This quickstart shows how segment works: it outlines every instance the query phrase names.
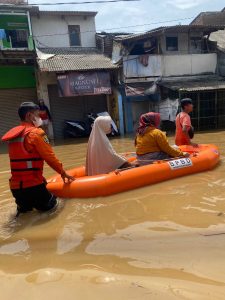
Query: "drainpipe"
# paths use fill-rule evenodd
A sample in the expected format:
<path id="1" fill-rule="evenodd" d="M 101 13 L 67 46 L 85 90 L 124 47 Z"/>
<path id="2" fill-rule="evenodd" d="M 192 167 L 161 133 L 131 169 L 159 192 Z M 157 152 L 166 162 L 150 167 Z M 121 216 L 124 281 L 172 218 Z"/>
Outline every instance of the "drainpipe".
<path id="1" fill-rule="evenodd" d="M 27 13 L 28 22 L 29 30 L 29 35 L 32 36 L 32 32 L 31 25 L 30 14 L 28 10 Z"/>
<path id="2" fill-rule="evenodd" d="M 123 101 L 121 93 L 117 90 L 118 101 L 118 105 L 119 117 L 120 134 L 123 136 L 125 132 L 124 127 L 124 123 L 123 108 Z"/>
<path id="3" fill-rule="evenodd" d="M 29 11 L 27 11 L 28 24 L 29 30 L 28 45 L 28 49 L 31 50 L 29 46 L 30 41 L 32 38 L 32 51 L 34 48 L 34 44 L 32 34 L 32 28 L 31 24 L 30 15 Z"/>

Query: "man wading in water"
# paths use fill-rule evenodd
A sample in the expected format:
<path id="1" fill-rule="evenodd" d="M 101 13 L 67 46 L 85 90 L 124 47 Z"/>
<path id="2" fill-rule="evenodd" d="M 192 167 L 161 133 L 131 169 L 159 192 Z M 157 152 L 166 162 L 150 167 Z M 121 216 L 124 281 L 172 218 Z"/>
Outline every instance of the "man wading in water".
<path id="1" fill-rule="evenodd" d="M 39 107 L 32 102 L 24 102 L 19 106 L 18 113 L 21 120 L 20 125 L 11 129 L 2 137 L 2 141 L 9 143 L 9 153 L 11 172 L 12 175 L 9 181 L 10 188 L 17 205 L 17 216 L 21 213 L 32 211 L 34 208 L 40 211 L 47 211 L 53 209 L 57 205 L 56 197 L 49 192 L 46 187 L 46 181 L 43 175 L 43 171 L 44 161 L 60 175 L 65 183 L 67 178 L 68 184 L 75 179 L 66 173 L 63 168 L 62 164 L 56 157 L 45 133 L 42 129 L 37 127 L 42 126 L 42 121 L 39 115 Z"/>
<path id="2" fill-rule="evenodd" d="M 175 143 L 177 146 L 184 145 L 191 145 L 195 147 L 199 146 L 198 145 L 194 143 L 191 142 L 191 140 L 194 136 L 194 128 L 192 127 L 191 120 L 189 114 L 193 111 L 193 107 L 192 100 L 189 98 L 185 98 L 181 100 L 181 104 L 182 112 L 177 115 L 176 120 L 176 126 Z"/>

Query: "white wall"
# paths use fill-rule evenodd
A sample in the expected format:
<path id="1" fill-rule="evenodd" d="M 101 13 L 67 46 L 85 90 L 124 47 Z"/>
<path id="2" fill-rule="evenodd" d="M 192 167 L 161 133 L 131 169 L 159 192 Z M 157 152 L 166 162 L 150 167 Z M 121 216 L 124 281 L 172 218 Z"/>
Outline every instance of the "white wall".
<path id="1" fill-rule="evenodd" d="M 95 16 L 64 16 L 63 18 L 60 16 L 56 16 L 48 15 L 50 16 L 42 15 L 38 18 L 37 16 L 32 16 L 31 19 L 32 29 L 34 38 L 37 47 L 70 47 L 70 44 L 68 32 L 68 25 L 80 25 L 81 37 L 81 47 L 96 47 L 95 36 Z"/>
<path id="2" fill-rule="evenodd" d="M 215 74 L 216 70 L 217 62 L 217 57 L 216 53 L 211 53 L 209 54 L 200 54 L 172 55 L 174 56 L 170 55 L 163 56 L 163 66 L 164 64 L 163 76 L 172 76 L 193 75 L 198 75 L 207 73 L 211 73 Z"/>
<path id="3" fill-rule="evenodd" d="M 187 54 L 183 55 L 179 54 L 175 55 L 149 55 L 148 62 L 148 67 L 141 64 L 138 56 L 132 56 L 124 57 L 124 61 L 123 66 L 124 74 L 126 78 L 150 77 L 169 76 L 197 75 L 208 73 L 215 73 L 217 64 L 217 57 L 216 53 L 212 53 L 208 54 Z"/>

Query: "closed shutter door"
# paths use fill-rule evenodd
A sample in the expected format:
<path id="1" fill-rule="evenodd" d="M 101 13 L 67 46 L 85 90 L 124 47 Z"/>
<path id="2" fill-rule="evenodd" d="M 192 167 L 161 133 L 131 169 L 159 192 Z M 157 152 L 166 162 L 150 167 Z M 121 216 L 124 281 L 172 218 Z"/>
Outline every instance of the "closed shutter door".
<path id="1" fill-rule="evenodd" d="M 58 89 L 56 85 L 49 85 L 48 88 L 50 103 L 50 108 L 52 117 L 54 136 L 56 138 L 63 138 L 63 134 L 64 120 L 75 120 L 80 121 L 84 120 L 87 114 L 91 112 L 96 113 L 108 110 L 107 109 L 107 99 L 105 95 L 90 96 L 74 97 L 59 97 L 58 93 Z"/>
<path id="2" fill-rule="evenodd" d="M 18 116 L 18 108 L 21 103 L 31 101 L 36 102 L 37 98 L 36 89 L 31 88 L 28 88 L 24 89 L 0 89 L 0 136 L 1 136 L 13 127 L 18 125 L 20 121 L 19 117 Z"/>

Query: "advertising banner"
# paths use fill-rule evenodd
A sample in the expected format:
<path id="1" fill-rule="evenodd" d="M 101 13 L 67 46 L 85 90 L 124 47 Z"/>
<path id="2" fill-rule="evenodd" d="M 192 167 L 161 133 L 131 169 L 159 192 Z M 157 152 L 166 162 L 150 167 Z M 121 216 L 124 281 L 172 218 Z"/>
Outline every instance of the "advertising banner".
<path id="1" fill-rule="evenodd" d="M 111 88 L 110 79 L 110 75 L 108 72 L 100 71 L 94 72 L 73 72 L 66 74 L 62 75 L 58 75 L 57 79 L 58 83 L 59 95 L 61 97 L 69 97 L 87 95 L 110 94 L 112 93 Z"/>

